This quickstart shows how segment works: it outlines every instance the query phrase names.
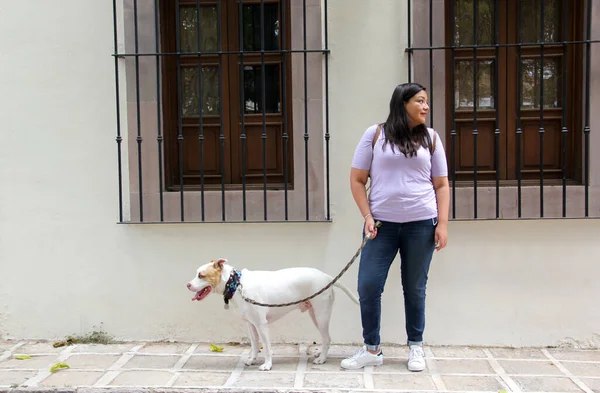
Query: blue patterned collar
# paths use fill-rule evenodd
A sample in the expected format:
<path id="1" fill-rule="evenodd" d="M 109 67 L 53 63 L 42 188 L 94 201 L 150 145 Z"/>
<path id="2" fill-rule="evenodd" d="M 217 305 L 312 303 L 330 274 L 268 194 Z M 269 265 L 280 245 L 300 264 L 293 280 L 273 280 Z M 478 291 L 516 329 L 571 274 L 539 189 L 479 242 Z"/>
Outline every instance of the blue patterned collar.
<path id="1" fill-rule="evenodd" d="M 223 296 L 224 297 L 225 307 L 228 308 L 229 301 L 234 295 L 240 283 L 242 272 L 235 269 L 233 269 L 228 280 L 225 285 L 225 288 Z"/>

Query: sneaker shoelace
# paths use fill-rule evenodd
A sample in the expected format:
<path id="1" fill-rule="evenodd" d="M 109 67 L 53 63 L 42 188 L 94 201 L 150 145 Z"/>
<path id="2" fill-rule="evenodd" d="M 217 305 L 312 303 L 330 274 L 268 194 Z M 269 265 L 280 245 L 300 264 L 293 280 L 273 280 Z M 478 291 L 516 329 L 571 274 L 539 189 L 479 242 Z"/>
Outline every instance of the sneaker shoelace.
<path id="1" fill-rule="evenodd" d="M 366 351 L 364 348 L 359 348 L 350 358 L 350 360 L 354 360 L 353 361 L 362 356 Z"/>
<path id="2" fill-rule="evenodd" d="M 424 358 L 424 353 L 422 349 L 423 348 L 417 347 L 413 348 L 411 348 L 410 351 L 409 358 L 412 360 L 420 360 Z"/>

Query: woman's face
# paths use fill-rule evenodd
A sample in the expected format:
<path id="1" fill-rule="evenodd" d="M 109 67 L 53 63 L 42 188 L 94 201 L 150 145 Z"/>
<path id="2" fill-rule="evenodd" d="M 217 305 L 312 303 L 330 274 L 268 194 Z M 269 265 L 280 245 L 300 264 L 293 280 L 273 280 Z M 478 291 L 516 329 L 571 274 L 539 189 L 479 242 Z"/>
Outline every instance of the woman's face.
<path id="1" fill-rule="evenodd" d="M 428 100 L 427 94 L 425 90 L 421 90 L 412 97 L 411 97 L 409 101 L 404 103 L 407 114 L 409 118 L 409 126 L 412 128 L 425 123 L 429 109 Z"/>

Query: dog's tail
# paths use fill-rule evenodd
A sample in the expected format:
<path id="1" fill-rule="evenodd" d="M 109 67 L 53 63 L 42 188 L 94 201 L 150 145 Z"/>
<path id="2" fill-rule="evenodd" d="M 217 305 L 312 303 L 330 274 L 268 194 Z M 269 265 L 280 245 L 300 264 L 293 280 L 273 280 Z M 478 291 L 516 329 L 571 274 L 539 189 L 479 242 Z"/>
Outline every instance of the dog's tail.
<path id="1" fill-rule="evenodd" d="M 334 286 L 343 290 L 352 301 L 358 305 L 359 303 L 359 299 L 351 292 L 349 288 L 348 288 L 344 285 L 338 281 L 339 282 L 334 283 Z"/>

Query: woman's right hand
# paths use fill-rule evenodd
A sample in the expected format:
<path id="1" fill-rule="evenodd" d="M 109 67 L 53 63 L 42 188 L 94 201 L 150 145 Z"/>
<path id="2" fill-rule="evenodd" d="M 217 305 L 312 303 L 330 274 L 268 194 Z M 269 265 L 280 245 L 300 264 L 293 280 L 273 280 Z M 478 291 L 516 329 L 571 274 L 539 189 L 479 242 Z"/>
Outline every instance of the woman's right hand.
<path id="1" fill-rule="evenodd" d="M 371 215 L 369 215 L 365 220 L 364 231 L 366 236 L 370 236 L 371 241 L 373 239 L 377 236 L 377 229 L 375 225 L 375 221 Z"/>

